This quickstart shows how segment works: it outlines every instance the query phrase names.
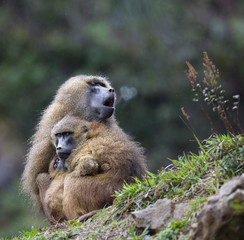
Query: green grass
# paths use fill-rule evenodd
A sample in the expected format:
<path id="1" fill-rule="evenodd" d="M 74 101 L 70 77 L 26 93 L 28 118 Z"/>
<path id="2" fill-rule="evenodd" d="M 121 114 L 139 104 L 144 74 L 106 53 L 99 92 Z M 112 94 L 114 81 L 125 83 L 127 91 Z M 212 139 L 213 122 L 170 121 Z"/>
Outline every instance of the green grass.
<path id="1" fill-rule="evenodd" d="M 105 239 L 109 237 L 116 240 L 125 239 L 134 239 L 133 236 L 136 235 L 137 237 L 137 230 L 133 231 L 135 228 L 135 224 L 132 218 L 132 216 L 128 215 L 125 217 L 119 219 L 117 218 L 111 218 L 111 206 L 110 208 L 104 209 L 100 211 L 94 216 L 83 223 L 78 222 L 75 220 L 68 222 L 49 227 L 49 228 L 38 230 L 33 227 L 31 231 L 27 231 L 23 230 L 21 234 L 17 237 L 13 238 L 13 240 L 55 240 L 74 239 L 78 238 L 85 239 Z M 139 237 L 135 239 L 140 239 Z"/>
<path id="2" fill-rule="evenodd" d="M 113 207 L 114 213 L 120 214 L 124 212 L 143 208 L 161 198 L 168 198 L 177 201 L 189 200 L 199 196 L 206 197 L 215 193 L 223 183 L 231 177 L 238 175 L 244 172 L 244 137 L 241 135 L 233 136 L 235 135 L 214 135 L 202 143 L 196 138 L 199 145 L 199 150 L 198 154 L 190 153 L 179 157 L 178 160 L 171 160 L 172 162 L 171 169 L 163 169 L 157 174 L 148 173 L 148 175 L 143 182 L 136 179 L 136 183 L 132 185 L 125 184 L 123 188 L 115 194 L 116 198 Z"/>
<path id="3" fill-rule="evenodd" d="M 196 221 L 196 217 L 200 212 L 208 197 L 216 193 L 223 183 L 230 179 L 231 177 L 239 175 L 244 172 L 244 137 L 241 135 L 215 135 L 202 142 L 195 138 L 199 145 L 199 152 L 196 154 L 192 153 L 181 156 L 176 160 L 172 160 L 172 165 L 166 169 L 163 169 L 156 174 L 148 172 L 148 176 L 142 181 L 136 179 L 136 183 L 131 185 L 125 184 L 121 190 L 115 193 L 116 198 L 113 205 L 109 208 L 100 211 L 94 216 L 82 224 L 76 221 L 38 231 L 34 227 L 31 232 L 23 231 L 19 237 L 14 238 L 15 240 L 30 239 L 70 239 L 79 237 L 82 239 L 104 239 L 108 238 L 117 239 L 150 239 L 186 239 L 190 239 L 190 227 Z M 169 222 L 165 229 L 151 236 L 147 228 L 143 231 L 136 229 L 134 221 L 129 213 L 134 210 L 142 209 L 162 198 L 169 198 L 176 202 L 188 201 L 190 209 L 182 220 Z M 244 207 L 238 203 L 234 203 L 232 208 L 236 211 L 241 211 Z"/>

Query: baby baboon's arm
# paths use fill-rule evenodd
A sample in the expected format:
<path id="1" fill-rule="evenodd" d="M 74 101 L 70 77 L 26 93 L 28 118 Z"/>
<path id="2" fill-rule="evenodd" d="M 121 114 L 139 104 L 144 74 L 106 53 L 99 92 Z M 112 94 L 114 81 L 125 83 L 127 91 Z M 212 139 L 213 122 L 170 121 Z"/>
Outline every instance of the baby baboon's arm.
<path id="1" fill-rule="evenodd" d="M 99 165 L 96 160 L 93 159 L 88 157 L 89 158 L 80 158 L 79 161 L 76 161 L 75 166 L 73 170 L 71 170 L 71 175 L 74 177 L 78 177 L 88 175 L 94 175 L 98 174 L 99 170 Z"/>

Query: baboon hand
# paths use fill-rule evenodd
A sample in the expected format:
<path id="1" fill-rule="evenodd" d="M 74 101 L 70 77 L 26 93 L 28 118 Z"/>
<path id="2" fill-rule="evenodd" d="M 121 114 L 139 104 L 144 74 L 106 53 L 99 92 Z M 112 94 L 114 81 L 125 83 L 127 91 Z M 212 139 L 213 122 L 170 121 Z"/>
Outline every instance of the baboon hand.
<path id="1" fill-rule="evenodd" d="M 94 159 L 88 158 L 82 158 L 84 159 L 80 159 L 79 163 L 78 163 L 73 172 L 73 176 L 80 177 L 78 176 L 92 175 L 96 175 L 98 173 L 99 169 L 99 164 Z"/>
<path id="2" fill-rule="evenodd" d="M 111 168 L 110 164 L 106 163 L 105 163 L 101 165 L 100 170 L 101 168 L 101 173 L 105 173 L 109 171 Z"/>

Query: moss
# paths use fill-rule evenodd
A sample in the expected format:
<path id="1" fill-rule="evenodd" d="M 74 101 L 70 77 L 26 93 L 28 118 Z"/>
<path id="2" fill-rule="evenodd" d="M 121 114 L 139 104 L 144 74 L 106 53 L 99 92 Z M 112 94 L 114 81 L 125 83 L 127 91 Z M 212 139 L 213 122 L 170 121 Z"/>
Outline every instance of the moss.
<path id="1" fill-rule="evenodd" d="M 234 211 L 234 215 L 239 216 L 239 215 L 243 215 L 244 211 L 244 201 L 242 201 L 238 199 L 234 199 L 231 203 L 230 201 L 230 206 L 233 210 Z"/>

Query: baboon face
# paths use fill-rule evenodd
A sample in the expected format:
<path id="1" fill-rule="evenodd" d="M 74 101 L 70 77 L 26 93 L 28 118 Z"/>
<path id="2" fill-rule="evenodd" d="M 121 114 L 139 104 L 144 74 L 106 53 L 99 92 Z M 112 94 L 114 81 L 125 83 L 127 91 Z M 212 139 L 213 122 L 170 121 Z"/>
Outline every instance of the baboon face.
<path id="1" fill-rule="evenodd" d="M 110 117 L 111 117 L 114 112 L 115 107 L 114 106 L 115 100 L 115 96 L 114 89 L 112 88 L 107 88 L 102 82 L 93 80 L 93 81 L 88 82 L 89 86 L 90 86 L 87 90 L 87 106 L 90 106 L 91 114 L 91 120 L 99 120 L 106 119 Z"/>
<path id="2" fill-rule="evenodd" d="M 114 109 L 115 98 L 115 94 L 114 90 L 106 79 L 102 77 L 90 76 L 83 76 L 81 75 L 76 77 L 71 78 L 62 85 L 59 89 L 55 98 L 54 102 L 57 102 L 62 107 L 64 107 L 64 113 L 72 115 L 79 117 L 84 120 L 88 121 L 99 120 L 105 120 L 109 118 L 113 115 L 115 108 Z"/>
<path id="3" fill-rule="evenodd" d="M 76 146 L 75 142 L 73 138 L 73 133 L 71 132 L 63 132 L 55 134 L 55 136 L 56 142 L 55 140 L 56 152 L 57 156 L 61 159 L 67 159 L 71 152 Z"/>
<path id="4" fill-rule="evenodd" d="M 56 159 L 55 160 L 53 164 L 53 168 L 54 170 L 58 170 L 63 172 L 67 171 L 67 168 L 66 168 L 64 159 L 58 158 Z"/>
<path id="5" fill-rule="evenodd" d="M 64 160 L 68 158 L 74 148 L 76 148 L 77 144 L 78 144 L 85 141 L 87 136 L 88 130 L 87 123 L 86 121 L 82 121 L 78 118 L 73 116 L 67 115 L 54 126 L 51 132 L 51 141 L 56 150 L 56 154 L 60 159 Z"/>

